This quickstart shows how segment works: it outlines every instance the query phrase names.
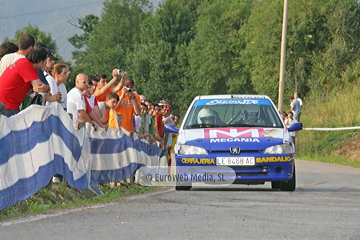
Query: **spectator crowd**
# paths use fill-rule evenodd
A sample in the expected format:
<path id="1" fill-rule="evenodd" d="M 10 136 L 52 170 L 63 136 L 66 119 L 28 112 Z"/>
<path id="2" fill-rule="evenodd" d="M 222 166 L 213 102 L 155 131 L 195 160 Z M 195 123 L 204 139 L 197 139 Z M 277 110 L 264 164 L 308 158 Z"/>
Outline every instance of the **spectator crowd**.
<path id="1" fill-rule="evenodd" d="M 120 128 L 126 134 L 131 136 L 135 134 L 141 139 L 151 144 L 156 144 L 168 153 L 168 165 L 171 166 L 171 157 L 170 153 L 175 141 L 173 134 L 164 131 L 164 124 L 172 124 L 177 126 L 179 122 L 179 116 L 171 111 L 171 105 L 163 100 L 154 101 L 136 92 L 135 80 L 127 78 L 128 73 L 117 69 L 112 70 L 110 82 L 107 75 L 103 73 L 88 75 L 81 73 L 75 77 L 75 87 L 68 92 L 65 85 L 70 73 L 68 65 L 62 62 L 56 63 L 57 59 L 43 42 L 36 41 L 34 37 L 28 34 L 23 34 L 19 37 L 18 45 L 9 42 L 5 42 L 0 45 L 0 101 L 5 105 L 5 109 L 0 113 L 8 117 L 13 116 L 32 104 L 47 105 L 57 101 L 72 119 L 75 129 L 79 129 L 87 122 L 91 124 L 94 131 L 111 128 L 115 129 Z M 55 177 L 53 181 L 59 181 Z"/>

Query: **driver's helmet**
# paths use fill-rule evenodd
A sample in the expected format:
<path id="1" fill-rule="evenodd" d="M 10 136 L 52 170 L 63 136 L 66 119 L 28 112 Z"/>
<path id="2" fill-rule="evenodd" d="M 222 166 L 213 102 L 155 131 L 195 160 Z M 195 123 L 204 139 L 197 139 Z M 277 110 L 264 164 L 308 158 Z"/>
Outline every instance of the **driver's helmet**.
<path id="1" fill-rule="evenodd" d="M 216 120 L 216 112 L 208 108 L 203 108 L 203 109 L 199 111 L 198 116 L 198 123 L 201 124 L 215 124 Z"/>
<path id="2" fill-rule="evenodd" d="M 250 105 L 244 105 L 243 108 L 243 112 L 245 116 L 246 119 L 254 118 L 258 118 L 260 114 L 258 113 L 260 113 L 259 109 L 260 111 L 260 106 L 258 105 L 254 105 L 248 104 Z"/>

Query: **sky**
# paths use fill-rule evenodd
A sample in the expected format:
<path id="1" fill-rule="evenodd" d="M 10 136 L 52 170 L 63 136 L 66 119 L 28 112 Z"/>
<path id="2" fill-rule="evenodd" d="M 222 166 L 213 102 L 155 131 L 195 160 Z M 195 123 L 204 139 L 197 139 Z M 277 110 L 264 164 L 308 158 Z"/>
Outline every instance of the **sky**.
<path id="1" fill-rule="evenodd" d="M 82 34 L 81 30 L 71 25 L 68 21 L 73 18 L 83 18 L 88 14 L 101 15 L 104 0 L 37 0 L 30 1 L 28 0 L 0 0 L 0 42 L 3 42 L 5 37 L 12 39 L 16 31 L 26 26 L 30 23 L 33 26 L 37 26 L 40 30 L 51 34 L 53 40 L 55 40 L 57 44 L 59 54 L 67 61 L 71 61 L 71 52 L 76 49 L 69 43 L 67 39 L 75 34 Z M 150 0 L 155 6 L 162 0 Z"/>

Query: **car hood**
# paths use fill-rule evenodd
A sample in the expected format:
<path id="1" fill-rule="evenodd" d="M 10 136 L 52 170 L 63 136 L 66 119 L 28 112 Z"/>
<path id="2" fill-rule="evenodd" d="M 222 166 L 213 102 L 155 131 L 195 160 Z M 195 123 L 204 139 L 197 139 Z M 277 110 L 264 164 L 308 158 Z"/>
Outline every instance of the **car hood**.
<path id="1" fill-rule="evenodd" d="M 227 150 L 231 147 L 240 147 L 241 149 L 252 150 L 259 150 L 264 149 L 270 146 L 284 143 L 284 129 L 278 128 L 209 128 L 207 129 L 193 129 L 183 130 L 180 134 L 181 142 L 191 145 L 198 146 L 203 148 L 209 151 L 218 151 Z"/>

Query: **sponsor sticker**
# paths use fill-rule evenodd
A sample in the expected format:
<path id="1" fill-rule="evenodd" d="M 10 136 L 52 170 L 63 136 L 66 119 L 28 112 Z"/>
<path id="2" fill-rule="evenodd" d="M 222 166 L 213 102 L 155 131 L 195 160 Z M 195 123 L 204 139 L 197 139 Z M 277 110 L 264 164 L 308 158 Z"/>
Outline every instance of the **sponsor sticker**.
<path id="1" fill-rule="evenodd" d="M 291 161 L 291 157 L 287 156 L 288 157 L 268 157 L 256 158 L 256 163 L 260 163 L 275 162 L 289 162 Z"/>
<path id="2" fill-rule="evenodd" d="M 262 128 L 217 128 L 215 129 L 204 129 L 204 138 L 234 138 L 249 137 L 253 138 L 264 137 L 264 129 Z"/>
<path id="3" fill-rule="evenodd" d="M 215 164 L 215 163 L 214 159 L 205 159 L 189 158 L 182 158 L 182 163 L 189 164 Z"/>

